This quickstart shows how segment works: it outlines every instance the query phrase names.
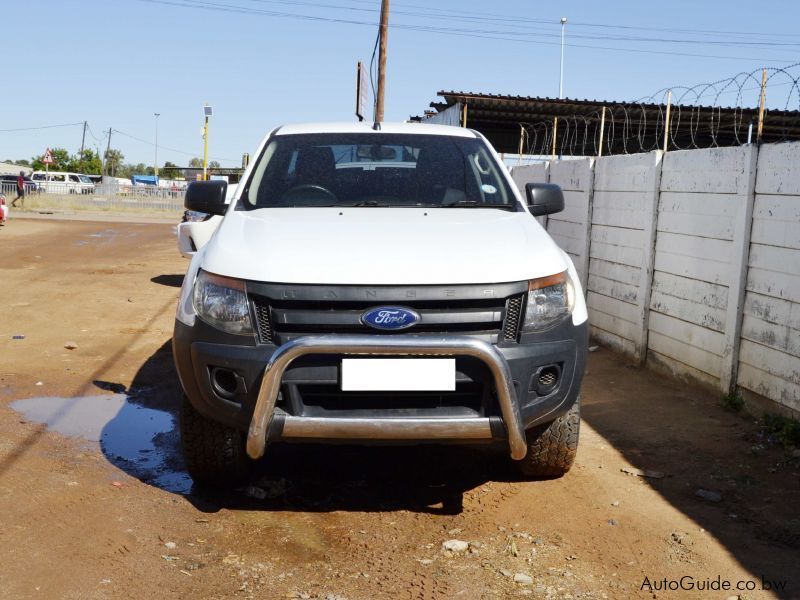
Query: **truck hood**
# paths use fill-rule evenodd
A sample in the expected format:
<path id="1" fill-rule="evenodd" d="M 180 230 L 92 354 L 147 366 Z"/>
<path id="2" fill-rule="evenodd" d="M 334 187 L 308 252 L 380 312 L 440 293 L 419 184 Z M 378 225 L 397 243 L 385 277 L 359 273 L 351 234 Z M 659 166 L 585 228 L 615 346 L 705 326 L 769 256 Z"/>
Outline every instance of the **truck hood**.
<path id="1" fill-rule="evenodd" d="M 205 249 L 202 268 L 212 273 L 255 281 L 303 284 L 357 285 L 405 285 L 499 283 L 524 280 L 549 275 L 568 269 L 566 258 L 549 236 L 529 213 L 493 209 L 455 208 L 380 208 L 374 207 L 326 208 L 268 208 L 249 211 L 230 210 Z"/>

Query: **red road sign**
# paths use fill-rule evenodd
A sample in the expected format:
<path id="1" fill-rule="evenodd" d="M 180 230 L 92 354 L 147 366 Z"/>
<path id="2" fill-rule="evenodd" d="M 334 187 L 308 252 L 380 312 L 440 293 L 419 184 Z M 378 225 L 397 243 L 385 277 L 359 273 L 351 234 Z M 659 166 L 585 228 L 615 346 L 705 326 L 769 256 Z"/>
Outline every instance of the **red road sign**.
<path id="1" fill-rule="evenodd" d="M 49 164 L 53 164 L 54 160 L 50 149 L 48 148 L 47 148 L 42 160 L 43 163 L 49 165 Z"/>

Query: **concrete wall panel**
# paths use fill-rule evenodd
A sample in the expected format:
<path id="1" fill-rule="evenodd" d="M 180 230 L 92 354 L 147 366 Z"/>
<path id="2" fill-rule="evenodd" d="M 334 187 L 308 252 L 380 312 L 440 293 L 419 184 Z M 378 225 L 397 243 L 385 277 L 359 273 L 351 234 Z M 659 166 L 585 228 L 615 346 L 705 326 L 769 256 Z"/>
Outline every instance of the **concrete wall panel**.
<path id="1" fill-rule="evenodd" d="M 800 410 L 800 169 L 800 143 L 762 145 L 758 160 L 756 188 L 742 325 L 737 383 L 741 387 L 776 401 L 797 415 Z"/>
<path id="2" fill-rule="evenodd" d="M 739 387 L 774 401 L 797 417 L 800 413 L 800 171 L 800 143 L 700 150 L 603 157 L 596 160 L 560 161 L 514 169 L 518 186 L 529 180 L 558 182 L 565 191 L 565 211 L 548 219 L 547 230 L 574 259 L 586 291 L 590 326 L 594 339 L 676 375 L 692 378 L 725 393 Z"/>
<path id="3" fill-rule="evenodd" d="M 584 160 L 553 161 L 550 166 L 549 181 L 561 186 L 565 199 L 565 209 L 559 213 L 547 216 L 547 229 L 553 238 L 571 257 L 580 278 L 582 286 L 586 289 L 587 284 L 589 260 L 589 232 L 591 224 L 594 166 L 593 158 Z M 567 227 L 567 222 L 573 226 Z"/>

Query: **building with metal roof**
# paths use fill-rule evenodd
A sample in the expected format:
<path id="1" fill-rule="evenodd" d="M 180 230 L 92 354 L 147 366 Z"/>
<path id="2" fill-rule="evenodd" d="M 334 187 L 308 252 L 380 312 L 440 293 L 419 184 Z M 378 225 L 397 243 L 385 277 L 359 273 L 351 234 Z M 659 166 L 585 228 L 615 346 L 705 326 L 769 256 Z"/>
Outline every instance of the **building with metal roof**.
<path id="1" fill-rule="evenodd" d="M 443 102 L 432 102 L 430 111 L 412 121 L 456 123 L 477 130 L 486 136 L 499 152 L 544 155 L 585 156 L 642 152 L 664 147 L 665 123 L 669 117 L 669 133 L 667 141 L 669 150 L 738 145 L 758 140 L 759 108 L 688 105 L 671 105 L 668 110 L 667 104 L 513 96 L 470 92 L 438 91 Z M 760 140 L 765 143 L 800 139 L 800 111 L 765 110 Z"/>

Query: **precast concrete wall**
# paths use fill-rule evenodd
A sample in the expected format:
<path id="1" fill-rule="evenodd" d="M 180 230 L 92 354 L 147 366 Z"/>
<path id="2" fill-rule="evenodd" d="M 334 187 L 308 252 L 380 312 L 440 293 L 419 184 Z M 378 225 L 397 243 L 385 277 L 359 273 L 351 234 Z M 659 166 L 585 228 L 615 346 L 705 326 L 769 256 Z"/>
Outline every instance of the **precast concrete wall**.
<path id="1" fill-rule="evenodd" d="M 547 217 L 547 230 L 560 247 L 570 255 L 581 280 L 581 284 L 585 289 L 587 282 L 589 258 L 589 225 L 591 217 L 591 204 L 593 185 L 593 159 L 557 161 L 550 165 L 548 182 L 558 184 L 564 192 L 565 207 L 563 211 Z"/>
<path id="2" fill-rule="evenodd" d="M 648 154 L 603 157 L 596 159 L 589 253 L 590 257 L 587 300 L 593 336 L 604 343 L 642 360 L 646 347 L 646 312 L 649 300 L 649 285 L 651 278 L 654 226 L 654 208 L 657 201 L 661 159 L 661 153 L 656 151 Z"/>
<path id="3" fill-rule="evenodd" d="M 650 305 L 647 360 L 657 361 L 678 374 L 686 373 L 715 387 L 728 384 L 731 358 L 736 341 L 731 336 L 736 330 L 738 290 L 741 285 L 742 248 L 749 242 L 741 223 L 751 211 L 757 151 L 753 145 L 740 147 L 670 152 L 663 159 L 658 211 L 654 269 Z"/>
<path id="4" fill-rule="evenodd" d="M 739 391 L 795 416 L 800 415 L 800 171 L 800 143 L 782 144 L 614 156 L 512 168 L 512 176 L 522 191 L 529 181 L 547 181 L 560 184 L 565 191 L 565 212 L 549 216 L 544 223 L 554 240 L 571 256 L 584 284 L 593 338 L 646 364 L 680 376 L 690 377 L 724 393 Z"/>
<path id="5" fill-rule="evenodd" d="M 759 153 L 743 312 L 737 381 L 741 388 L 780 402 L 796 413 L 800 411 L 800 168 L 800 144 L 763 145 Z"/>

